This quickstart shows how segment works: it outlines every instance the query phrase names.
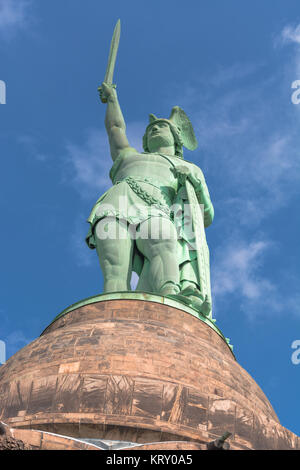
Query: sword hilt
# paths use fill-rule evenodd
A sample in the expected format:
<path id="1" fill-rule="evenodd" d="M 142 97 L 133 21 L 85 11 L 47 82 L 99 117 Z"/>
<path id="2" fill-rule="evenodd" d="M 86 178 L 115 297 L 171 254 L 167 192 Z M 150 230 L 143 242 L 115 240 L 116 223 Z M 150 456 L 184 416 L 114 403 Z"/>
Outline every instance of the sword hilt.
<path id="1" fill-rule="evenodd" d="M 100 97 L 102 103 L 107 103 L 107 97 L 103 95 L 103 89 L 101 85 L 100 87 L 99 85 L 98 90 Z M 105 84 L 108 86 L 111 88 L 117 89 L 116 88 L 116 84 Z"/>

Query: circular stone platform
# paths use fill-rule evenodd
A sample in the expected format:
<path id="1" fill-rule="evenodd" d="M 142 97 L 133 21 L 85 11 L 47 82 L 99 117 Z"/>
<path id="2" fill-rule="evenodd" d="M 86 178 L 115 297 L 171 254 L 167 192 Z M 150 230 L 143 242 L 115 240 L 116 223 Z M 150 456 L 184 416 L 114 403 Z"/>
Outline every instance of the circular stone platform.
<path id="1" fill-rule="evenodd" d="M 128 293 L 118 298 L 100 296 L 75 304 L 60 314 L 46 329 L 41 336 L 14 355 L 0 369 L 0 420 L 14 428 L 35 429 L 83 439 L 108 439 L 139 443 L 167 441 L 193 441 L 204 443 L 214 440 L 226 431 L 231 432 L 231 449 L 280 449 L 297 448 L 298 438 L 294 434 L 282 427 L 266 396 L 252 378 L 237 362 L 223 335 L 210 320 L 197 318 L 197 314 L 189 311 L 179 303 L 166 299 L 162 302 L 141 293 L 142 299 Z"/>

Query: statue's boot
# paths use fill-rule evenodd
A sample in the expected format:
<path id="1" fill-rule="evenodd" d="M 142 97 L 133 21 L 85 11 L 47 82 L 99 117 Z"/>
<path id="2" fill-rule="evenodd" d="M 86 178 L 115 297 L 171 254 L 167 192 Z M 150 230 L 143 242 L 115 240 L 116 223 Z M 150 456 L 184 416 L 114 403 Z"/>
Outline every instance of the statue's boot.
<path id="1" fill-rule="evenodd" d="M 211 314 L 212 307 L 211 302 L 209 300 L 207 294 L 205 298 L 205 299 L 199 309 L 199 312 L 205 316 L 209 316 L 210 312 Z"/>
<path id="2" fill-rule="evenodd" d="M 168 281 L 163 284 L 164 285 L 160 288 L 159 293 L 163 296 L 169 296 L 178 294 L 180 291 L 180 286 L 172 281 Z"/>
<path id="3" fill-rule="evenodd" d="M 205 316 L 208 316 L 211 311 L 211 304 L 208 299 L 208 296 L 204 297 L 202 293 L 196 288 L 188 286 L 184 289 L 177 295 L 178 299 L 183 301 L 182 298 L 183 297 L 188 300 L 184 302 L 186 303 L 197 310 L 199 312 Z"/>
<path id="4" fill-rule="evenodd" d="M 183 303 L 188 306 L 192 306 L 192 299 L 185 295 L 182 295 L 182 291 L 180 291 L 180 286 L 176 285 L 177 287 L 177 289 L 172 292 L 171 291 L 166 294 L 162 294 L 174 300 L 179 301 Z"/>

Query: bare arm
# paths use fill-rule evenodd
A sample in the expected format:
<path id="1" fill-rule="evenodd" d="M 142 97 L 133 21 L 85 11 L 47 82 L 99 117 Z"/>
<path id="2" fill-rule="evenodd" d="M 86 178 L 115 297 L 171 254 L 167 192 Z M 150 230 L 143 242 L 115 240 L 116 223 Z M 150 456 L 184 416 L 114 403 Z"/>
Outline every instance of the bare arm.
<path id="1" fill-rule="evenodd" d="M 204 205 L 204 226 L 207 227 L 212 223 L 214 216 L 214 209 L 212 204 L 210 198 L 208 190 L 206 186 L 204 183 L 205 187 L 202 186 L 197 192 L 196 190 L 196 194 L 200 203 Z"/>
<path id="2" fill-rule="evenodd" d="M 107 106 L 105 120 L 105 124 L 109 140 L 111 155 L 112 159 L 115 160 L 119 154 L 122 149 L 130 147 L 126 135 L 126 125 L 124 119 L 118 100 L 116 90 L 112 87 L 104 83 L 102 83 L 100 91 L 100 96 L 105 96 L 107 100 Z"/>

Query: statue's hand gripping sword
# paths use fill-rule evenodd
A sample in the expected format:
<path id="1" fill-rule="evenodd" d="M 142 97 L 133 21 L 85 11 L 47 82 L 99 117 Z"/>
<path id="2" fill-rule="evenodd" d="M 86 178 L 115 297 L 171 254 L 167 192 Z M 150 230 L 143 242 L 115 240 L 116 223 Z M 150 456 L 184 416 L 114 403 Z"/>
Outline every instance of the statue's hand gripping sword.
<path id="1" fill-rule="evenodd" d="M 116 88 L 116 85 L 113 85 L 113 76 L 115 65 L 118 48 L 119 44 L 120 36 L 120 18 L 116 24 L 111 42 L 110 50 L 106 72 L 104 80 L 104 83 L 113 88 Z M 104 95 L 104 91 L 101 86 L 98 89 L 102 103 L 106 103 L 108 98 Z"/>

